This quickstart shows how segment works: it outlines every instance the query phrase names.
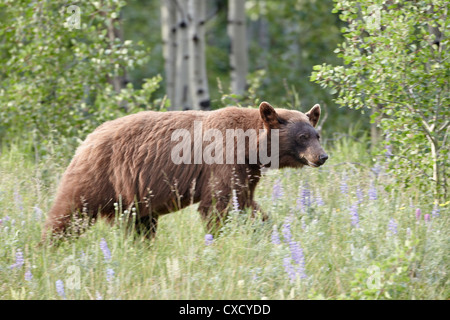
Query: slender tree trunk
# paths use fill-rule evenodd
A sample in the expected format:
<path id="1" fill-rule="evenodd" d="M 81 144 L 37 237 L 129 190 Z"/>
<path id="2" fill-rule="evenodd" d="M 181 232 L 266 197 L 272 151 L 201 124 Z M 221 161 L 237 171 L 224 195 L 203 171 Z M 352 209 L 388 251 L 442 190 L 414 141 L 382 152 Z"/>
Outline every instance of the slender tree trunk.
<path id="1" fill-rule="evenodd" d="M 175 99 L 175 83 L 176 79 L 175 74 L 176 69 L 175 68 L 177 47 L 176 38 L 177 24 L 176 5 L 173 0 L 161 0 L 161 23 L 163 47 L 163 53 L 165 64 L 165 69 L 166 91 L 167 97 L 173 105 Z"/>
<path id="2" fill-rule="evenodd" d="M 176 6 L 177 16 L 177 29 L 176 36 L 177 48 L 176 59 L 175 94 L 174 103 L 171 110 L 187 110 L 191 109 L 191 101 L 189 85 L 189 61 L 190 57 L 189 52 L 189 34 L 188 32 L 189 22 L 187 18 L 187 0 L 173 0 Z"/>
<path id="3" fill-rule="evenodd" d="M 198 110 L 208 110 L 210 106 L 210 99 L 209 92 L 206 69 L 205 46 L 205 35 L 204 26 L 206 14 L 206 6 L 207 2 L 203 0 L 188 0 L 188 7 L 189 33 L 189 51 L 190 55 L 189 74 L 190 81 L 189 82 L 193 109 Z"/>
<path id="4" fill-rule="evenodd" d="M 247 50 L 246 27 L 245 0 L 229 0 L 228 17 L 228 34 L 230 38 L 231 45 L 230 54 L 231 80 L 231 89 L 233 94 L 243 94 L 246 90 L 246 84 L 247 86 L 246 78 L 248 71 L 248 54 Z"/>
<path id="5" fill-rule="evenodd" d="M 438 153 L 439 147 L 437 142 L 436 139 L 431 137 L 432 136 L 427 135 L 426 137 L 430 143 L 431 154 L 431 158 L 433 167 L 433 179 L 435 184 L 433 192 L 435 202 L 439 202 L 441 193 L 441 180 L 440 167 L 439 165 L 440 163 L 438 159 Z"/>
<path id="6" fill-rule="evenodd" d="M 117 30 L 114 26 L 114 20 L 112 19 L 108 19 L 107 26 L 108 33 L 108 37 L 110 42 L 110 48 L 113 48 L 114 46 L 115 39 L 118 38 Z M 118 93 L 120 92 L 123 86 L 123 84 L 122 77 L 118 75 L 111 77 L 111 82 L 113 86 L 115 92 Z"/>

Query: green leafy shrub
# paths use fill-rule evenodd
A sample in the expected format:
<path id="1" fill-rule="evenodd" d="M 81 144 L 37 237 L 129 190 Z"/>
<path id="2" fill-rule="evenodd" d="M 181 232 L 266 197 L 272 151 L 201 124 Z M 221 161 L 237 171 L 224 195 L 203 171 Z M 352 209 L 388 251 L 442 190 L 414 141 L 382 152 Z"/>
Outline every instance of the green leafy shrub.
<path id="1" fill-rule="evenodd" d="M 390 167 L 397 176 L 397 183 L 407 187 L 413 184 L 421 186 L 423 191 L 432 190 L 436 201 L 447 197 L 446 170 L 449 160 L 448 134 L 450 95 L 449 89 L 450 69 L 449 30 L 450 20 L 448 3 L 444 1 L 395 1 L 373 0 L 360 2 L 337 0 L 334 11 L 340 13 L 340 18 L 349 25 L 341 30 L 346 40 L 334 51 L 344 60 L 344 66 L 333 66 L 325 64 L 315 67 L 310 79 L 337 93 L 336 102 L 340 105 L 355 109 L 366 107 L 373 110 L 372 121 L 377 122 L 385 137 L 385 148 L 382 152 L 387 156 Z"/>
<path id="2" fill-rule="evenodd" d="M 100 123 L 127 113 L 131 113 L 149 107 L 151 95 L 158 87 L 159 76 L 146 80 L 141 89 L 135 89 L 130 83 L 124 84 L 120 90 L 112 86 L 112 79 L 122 76 L 128 70 L 142 66 L 148 60 L 149 50 L 128 40 L 123 41 L 110 31 L 118 26 L 120 9 L 125 5 L 124 1 L 80 2 L 73 3 L 66 1 L 24 1 L 2 1 L 0 25 L 0 119 L 0 138 L 3 143 L 16 139 L 21 140 L 32 138 L 35 146 L 41 153 L 56 144 L 58 149 L 72 149 L 83 137 Z M 79 28 L 69 28 L 68 21 L 77 13 L 68 7 L 74 3 L 79 9 Z"/>

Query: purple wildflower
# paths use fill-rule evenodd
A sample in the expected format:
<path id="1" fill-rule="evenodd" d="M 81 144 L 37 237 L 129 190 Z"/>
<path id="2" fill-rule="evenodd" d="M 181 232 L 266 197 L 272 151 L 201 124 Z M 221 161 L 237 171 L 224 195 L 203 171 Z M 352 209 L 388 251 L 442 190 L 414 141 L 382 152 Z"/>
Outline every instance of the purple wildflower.
<path id="1" fill-rule="evenodd" d="M 348 194 L 348 185 L 346 181 L 347 181 L 347 177 L 345 175 L 344 178 L 341 180 L 340 185 L 340 189 L 342 194 Z"/>
<path id="2" fill-rule="evenodd" d="M 417 220 L 420 220 L 421 214 L 421 210 L 422 209 L 418 208 L 417 207 L 415 215 Z"/>
<path id="3" fill-rule="evenodd" d="M 205 237 L 205 245 L 211 245 L 213 242 L 213 235 L 211 234 L 206 234 Z"/>
<path id="4" fill-rule="evenodd" d="M 440 210 L 438 206 L 439 205 L 434 205 L 433 209 L 431 213 L 432 217 L 435 218 L 440 216 L 439 211 L 440 213 Z"/>
<path id="5" fill-rule="evenodd" d="M 64 299 L 66 299 L 66 297 L 64 289 L 64 284 L 62 280 L 57 280 L 55 284 L 56 286 L 56 290 L 58 295 Z"/>
<path id="6" fill-rule="evenodd" d="M 356 196 L 358 200 L 358 204 L 362 203 L 364 198 L 364 194 L 362 189 L 361 186 L 358 186 L 356 192 Z"/>
<path id="7" fill-rule="evenodd" d="M 373 171 L 375 175 L 378 176 L 381 172 L 382 168 L 379 164 L 375 164 L 373 168 L 371 169 L 372 173 Z"/>
<path id="8" fill-rule="evenodd" d="M 106 240 L 103 237 L 100 242 L 100 247 L 102 251 L 106 262 L 109 262 L 111 259 L 111 253 L 108 247 Z"/>
<path id="9" fill-rule="evenodd" d="M 306 224 L 304 220 L 302 219 L 301 223 L 302 222 L 301 228 L 302 226 L 302 230 L 305 230 L 306 228 Z"/>
<path id="10" fill-rule="evenodd" d="M 27 269 L 26 273 L 25 271 L 24 277 L 25 281 L 29 281 L 28 282 L 32 280 L 33 277 L 30 269 Z"/>
<path id="11" fill-rule="evenodd" d="M 23 254 L 21 250 L 22 249 L 18 249 L 15 255 L 16 260 L 15 263 L 10 266 L 11 269 L 20 268 L 24 265 L 24 261 Z"/>
<path id="12" fill-rule="evenodd" d="M 299 242 L 291 241 L 289 244 L 289 248 L 290 248 L 293 261 L 298 265 L 304 265 L 304 259 L 303 250 L 298 243 Z"/>
<path id="13" fill-rule="evenodd" d="M 428 222 L 432 219 L 431 218 L 430 214 L 425 214 L 424 216 L 424 220 L 427 222 Z"/>
<path id="14" fill-rule="evenodd" d="M 33 208 L 34 210 L 35 219 L 39 221 L 41 219 L 43 212 L 38 206 L 34 206 Z"/>
<path id="15" fill-rule="evenodd" d="M 374 184 L 372 183 L 368 191 L 369 199 L 370 200 L 377 200 L 377 191 Z"/>
<path id="16" fill-rule="evenodd" d="M 296 202 L 297 206 L 296 204 L 296 209 L 302 211 L 303 211 L 303 209 L 302 202 L 300 197 L 297 197 Z"/>
<path id="17" fill-rule="evenodd" d="M 317 194 L 316 198 L 316 202 L 317 206 L 323 206 L 325 204 L 321 196 L 319 195 L 321 194 Z"/>
<path id="18" fill-rule="evenodd" d="M 261 272 L 260 268 L 256 268 L 256 270 L 252 270 L 251 269 L 250 274 L 252 277 L 253 282 L 256 282 L 260 280 L 260 278 L 259 273 Z"/>
<path id="19" fill-rule="evenodd" d="M 289 256 L 285 256 L 287 257 L 283 258 L 283 264 L 285 268 L 285 270 L 289 277 L 292 283 L 293 282 L 294 282 L 296 278 L 296 271 L 294 267 L 291 262 L 291 257 Z"/>
<path id="20" fill-rule="evenodd" d="M 296 272 L 298 276 L 302 279 L 308 278 L 307 277 L 307 276 L 305 272 L 304 263 L 302 264 L 297 266 Z"/>
<path id="21" fill-rule="evenodd" d="M 352 225 L 356 227 L 357 229 L 359 226 L 359 220 L 358 209 L 357 204 L 353 204 L 350 209 L 351 221 Z"/>
<path id="22" fill-rule="evenodd" d="M 385 146 L 385 151 L 386 149 L 385 156 L 388 158 L 393 156 L 392 149 L 392 145 L 389 144 Z"/>
<path id="23" fill-rule="evenodd" d="M 298 277 L 302 278 L 306 278 L 304 256 L 303 251 L 298 242 L 290 241 L 289 246 L 291 252 L 291 256 L 286 256 L 283 260 L 284 267 L 290 278 L 292 282 Z"/>
<path id="24" fill-rule="evenodd" d="M 290 243 L 292 236 L 290 228 L 291 218 L 289 217 L 288 216 L 285 220 L 285 221 L 282 226 L 282 232 L 283 238 L 286 243 Z"/>
<path id="25" fill-rule="evenodd" d="M 272 196 L 272 200 L 275 201 L 283 197 L 284 192 L 283 189 L 282 184 L 280 179 L 278 179 L 275 183 L 273 187 Z"/>
<path id="26" fill-rule="evenodd" d="M 113 280 L 115 273 L 113 269 L 112 268 L 108 268 L 106 271 L 106 280 L 107 282 L 111 282 Z"/>
<path id="27" fill-rule="evenodd" d="M 272 243 L 277 245 L 281 243 L 279 236 L 279 234 L 276 226 L 274 224 L 272 233 L 271 237 L 271 241 Z"/>
<path id="28" fill-rule="evenodd" d="M 291 252 L 291 256 L 288 256 L 283 259 L 283 262 L 285 269 L 289 276 L 292 282 L 299 276 L 301 279 L 306 277 L 304 270 L 304 256 L 303 251 L 298 242 L 292 241 L 291 224 L 293 218 L 292 214 L 285 219 L 285 220 L 282 226 L 282 233 L 284 242 L 288 244 Z M 272 243 L 276 244 L 280 244 L 280 241 L 276 227 L 274 226 L 272 237 Z M 294 266 L 292 263 L 293 260 Z"/>
<path id="29" fill-rule="evenodd" d="M 21 195 L 20 195 L 18 191 L 15 191 L 14 194 L 14 198 L 15 204 L 16 204 L 18 208 L 20 213 L 23 213 L 23 199 Z"/>
<path id="30" fill-rule="evenodd" d="M 300 192 L 300 194 L 298 198 L 297 199 L 297 208 L 300 209 L 306 209 L 306 208 L 311 206 L 312 202 L 312 193 L 307 182 L 305 182 Z"/>
<path id="31" fill-rule="evenodd" d="M 388 229 L 391 234 L 395 235 L 399 232 L 398 231 L 397 229 L 398 225 L 394 218 L 391 218 L 388 225 Z"/>

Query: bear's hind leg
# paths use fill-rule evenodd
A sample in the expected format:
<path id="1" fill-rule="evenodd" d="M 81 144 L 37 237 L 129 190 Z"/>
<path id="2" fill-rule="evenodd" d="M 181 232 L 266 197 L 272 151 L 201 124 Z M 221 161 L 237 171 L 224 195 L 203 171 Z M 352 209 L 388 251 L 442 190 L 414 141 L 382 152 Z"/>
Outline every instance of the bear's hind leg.
<path id="1" fill-rule="evenodd" d="M 56 202 L 49 213 L 45 223 L 41 242 L 44 242 L 48 239 L 52 241 L 61 239 L 66 237 L 73 236 L 77 237 L 83 233 L 92 223 L 95 218 L 91 215 L 88 215 L 84 207 L 80 213 L 80 209 L 72 210 L 69 206 L 62 203 Z"/>
<path id="2" fill-rule="evenodd" d="M 214 234 L 212 235 L 217 236 L 226 219 L 228 215 L 228 201 L 220 200 L 216 201 L 214 205 L 211 199 L 207 199 L 201 201 L 199 205 L 198 210 L 200 213 L 203 221 L 205 222 L 206 226 L 207 233 Z"/>
<path id="3" fill-rule="evenodd" d="M 141 217 L 137 217 L 135 223 L 135 230 L 137 234 L 143 236 L 149 240 L 153 240 L 156 236 L 157 227 L 158 223 L 158 217 L 156 216 L 146 215 L 148 216 Z"/>
<path id="4" fill-rule="evenodd" d="M 70 224 L 71 220 L 71 214 L 69 213 L 60 214 L 60 212 L 65 212 L 65 209 L 61 205 L 55 204 L 52 208 L 45 222 L 44 229 L 41 242 L 45 242 L 48 239 L 61 238 L 65 236 L 66 231 Z"/>

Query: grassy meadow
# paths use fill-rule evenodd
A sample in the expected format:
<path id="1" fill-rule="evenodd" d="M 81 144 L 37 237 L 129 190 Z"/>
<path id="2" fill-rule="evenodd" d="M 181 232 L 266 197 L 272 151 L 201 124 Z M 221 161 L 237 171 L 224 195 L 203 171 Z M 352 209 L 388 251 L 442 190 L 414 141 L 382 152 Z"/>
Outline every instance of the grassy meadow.
<path id="1" fill-rule="evenodd" d="M 195 205 L 160 218 L 156 240 L 152 242 L 126 235 L 119 223 L 113 227 L 100 220 L 79 238 L 66 241 L 58 246 L 38 246 L 44 221 L 65 165 L 51 158 L 32 159 L 16 147 L 2 150 L 0 158 L 0 299 L 315 299 L 449 299 L 448 267 L 449 263 L 448 204 L 434 206 L 433 201 L 412 188 L 407 192 L 384 187 L 395 178 L 384 171 L 385 162 L 393 160 L 381 158 L 374 164 L 365 143 L 344 137 L 324 146 L 331 159 L 321 168 L 286 169 L 272 172 L 262 178 L 257 190 L 256 199 L 264 210 L 270 213 L 271 219 L 265 223 L 234 210 L 230 215 L 220 235 L 211 241 L 205 241 L 205 230 Z"/>

